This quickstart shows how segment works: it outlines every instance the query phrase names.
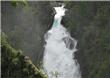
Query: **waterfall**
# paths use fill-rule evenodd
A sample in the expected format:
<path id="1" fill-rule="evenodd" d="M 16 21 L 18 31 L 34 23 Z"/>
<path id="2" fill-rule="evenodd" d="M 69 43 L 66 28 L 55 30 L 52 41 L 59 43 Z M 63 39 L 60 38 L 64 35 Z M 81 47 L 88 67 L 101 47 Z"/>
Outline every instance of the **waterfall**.
<path id="1" fill-rule="evenodd" d="M 65 29 L 61 23 L 62 17 L 63 16 L 65 15 L 66 8 L 65 10 L 64 5 L 60 6 L 62 7 L 54 7 L 54 8 L 56 12 L 55 16 L 54 17 L 54 22 L 51 29 L 45 34 L 45 41 L 46 41 L 44 53 L 43 62 L 43 66 L 44 70 L 48 76 L 48 78 L 81 78 L 81 76 L 79 68 L 79 64 L 78 64 L 76 59 L 74 59 L 74 52 L 78 51 L 77 50 L 76 48 L 77 44 L 77 40 L 76 40 L 70 36 L 69 32 L 67 32 L 66 27 Z"/>

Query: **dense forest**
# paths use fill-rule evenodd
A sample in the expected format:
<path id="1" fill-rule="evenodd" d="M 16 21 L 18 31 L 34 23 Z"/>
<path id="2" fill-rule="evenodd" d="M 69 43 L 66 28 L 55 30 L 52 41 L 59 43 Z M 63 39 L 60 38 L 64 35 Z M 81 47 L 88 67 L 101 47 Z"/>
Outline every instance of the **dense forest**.
<path id="1" fill-rule="evenodd" d="M 2 72 L 1 73 L 1 77 L 4 78 L 47 78 L 47 75 L 44 74 L 43 70 L 38 67 L 35 66 L 32 62 L 28 56 L 24 56 L 20 50 L 16 51 L 18 50 L 16 50 L 9 44 L 7 36 L 3 33 L 2 32 L 1 41 L 2 45 L 1 46 L 1 54 L 2 52 L 1 61 L 1 65 L 2 63 L 1 68 Z"/>
<path id="2" fill-rule="evenodd" d="M 45 78 L 46 76 L 40 71 L 42 67 L 42 59 L 43 55 L 44 47 L 43 47 L 45 43 L 44 40 L 44 34 L 48 31 L 46 30 L 50 29 L 52 24 L 54 15 L 54 11 L 53 7 L 58 5 L 60 3 L 65 3 L 65 8 L 67 8 L 66 14 L 63 18 L 62 23 L 64 25 L 74 38 L 78 40 L 78 47 L 77 45 L 78 50 L 75 54 L 75 58 L 77 59 L 80 66 L 81 74 L 82 74 L 82 78 L 109 78 L 110 76 L 110 67 L 109 69 L 110 63 L 110 2 L 103 2 L 105 1 L 99 2 L 84 2 L 64 1 L 60 2 L 50 1 L 41 1 L 43 2 L 37 1 L 38 2 L 32 1 L 26 2 L 14 1 L 16 2 L 10 1 L 2 1 L 1 4 L 1 18 L 2 32 L 1 43 L 1 74 L 2 78 Z M 25 60 L 29 60 L 26 63 Z"/>
<path id="3" fill-rule="evenodd" d="M 71 33 L 71 35 L 75 36 L 76 39 L 78 39 L 78 49 L 79 49 L 76 55 L 76 57 L 78 60 L 80 64 L 82 75 L 83 78 L 109 78 L 110 76 L 110 67 L 109 69 L 110 63 L 110 29 L 109 31 L 110 27 L 110 3 L 108 2 L 77 2 L 73 3 L 69 3 L 68 2 L 67 7 L 69 10 L 66 15 L 64 19 L 64 24 L 68 29 Z"/>

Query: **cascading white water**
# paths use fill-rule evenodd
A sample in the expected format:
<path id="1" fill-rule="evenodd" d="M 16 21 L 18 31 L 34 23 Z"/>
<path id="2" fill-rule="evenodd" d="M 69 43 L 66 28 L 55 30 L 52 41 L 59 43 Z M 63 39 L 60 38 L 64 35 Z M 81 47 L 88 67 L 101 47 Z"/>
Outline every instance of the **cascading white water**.
<path id="1" fill-rule="evenodd" d="M 47 74 L 49 78 L 81 78 L 80 70 L 79 69 L 79 65 L 75 59 L 74 58 L 74 52 L 78 51 L 77 50 L 76 48 L 77 42 L 74 38 L 72 38 L 65 28 L 61 25 L 62 16 L 66 15 L 65 14 L 66 8 L 65 10 L 64 5 L 60 6 L 62 7 L 54 7 L 54 8 L 56 12 L 56 14 L 54 18 L 54 22 L 52 27 L 45 35 L 45 39 L 46 43 L 45 48 L 43 62 L 43 66 L 44 70 Z"/>

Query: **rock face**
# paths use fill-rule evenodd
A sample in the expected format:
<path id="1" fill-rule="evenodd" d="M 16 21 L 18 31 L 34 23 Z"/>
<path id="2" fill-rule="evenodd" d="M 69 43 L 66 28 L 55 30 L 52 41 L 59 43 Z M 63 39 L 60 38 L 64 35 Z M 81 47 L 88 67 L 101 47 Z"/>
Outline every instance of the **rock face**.
<path id="1" fill-rule="evenodd" d="M 34 65 L 29 58 L 29 57 L 22 55 L 21 51 L 18 51 L 11 47 L 8 41 L 7 42 L 7 37 L 6 35 L 2 33 L 1 42 L 1 54 L 2 52 L 1 61 L 1 77 L 4 78 L 46 78 L 48 77 L 44 74 L 43 73 L 43 72 Z"/>
<path id="2" fill-rule="evenodd" d="M 80 65 L 82 74 L 82 78 L 109 78 L 110 76 L 110 67 L 109 69 L 110 63 L 110 16 L 110 2 L 74 2 L 68 1 L 70 2 L 65 1 L 66 6 L 65 6 L 68 10 L 66 13 L 65 17 L 63 18 L 62 23 L 71 33 L 72 36 L 78 40 L 78 44 L 77 49 L 78 47 L 78 51 L 76 54 L 76 60 L 77 58 Z M 2 27 L 2 31 L 3 31 L 8 35 L 9 39 L 11 42 L 12 46 L 16 47 L 16 49 L 22 49 L 24 54 L 28 56 L 33 60 L 34 64 L 39 63 L 41 59 L 42 60 L 44 40 L 43 40 L 45 32 L 49 29 L 52 23 L 53 19 L 53 15 L 54 15 L 52 6 L 57 6 L 57 2 L 33 2 L 35 1 L 28 2 L 28 6 L 27 7 L 23 7 L 22 3 L 18 3 L 13 5 L 11 2 L 8 2 L 4 1 L 6 2 L 1 2 L 1 7 Z"/>
<path id="3" fill-rule="evenodd" d="M 66 3 L 66 7 L 68 10 L 62 22 L 71 33 L 72 36 L 78 40 L 78 44 L 77 49 L 78 47 L 78 52 L 76 52 L 76 58 L 77 58 L 80 65 L 82 74 L 82 78 L 109 78 L 110 76 L 110 42 L 110 20 L 110 2 L 64 2 Z"/>
<path id="4" fill-rule="evenodd" d="M 1 2 L 1 13 L 2 21 L 1 19 L 2 23 L 2 31 L 6 33 L 7 34 L 10 41 L 13 47 L 17 48 L 15 49 L 19 49 L 23 50 L 23 54 L 28 56 L 32 59 L 35 64 L 37 64 L 42 60 L 43 50 L 44 41 L 43 38 L 44 40 L 44 35 L 46 32 L 50 27 L 52 23 L 53 17 L 53 9 L 50 5 L 50 3 L 46 1 L 47 2 L 32 1 L 28 2 L 27 5 L 22 2 L 15 2 L 9 1 L 11 2 L 7 1 L 3 1 L 5 2 Z"/>

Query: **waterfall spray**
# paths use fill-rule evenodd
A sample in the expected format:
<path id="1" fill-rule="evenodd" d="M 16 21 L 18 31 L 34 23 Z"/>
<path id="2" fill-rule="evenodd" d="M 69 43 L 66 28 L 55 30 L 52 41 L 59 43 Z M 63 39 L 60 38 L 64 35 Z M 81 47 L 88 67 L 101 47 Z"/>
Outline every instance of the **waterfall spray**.
<path id="1" fill-rule="evenodd" d="M 45 39 L 46 43 L 44 52 L 43 65 L 44 70 L 47 74 L 49 78 L 81 78 L 81 76 L 79 68 L 79 64 L 78 64 L 76 59 L 74 59 L 74 52 L 78 51 L 77 50 L 76 48 L 77 44 L 77 40 L 76 40 L 70 36 L 69 32 L 67 32 L 66 27 L 65 29 L 61 23 L 62 17 L 63 16 L 65 15 L 66 8 L 65 10 L 64 5 L 60 6 L 62 7 L 54 7 L 55 11 L 56 11 L 56 15 L 54 17 L 54 22 L 51 29 L 45 34 Z"/>

